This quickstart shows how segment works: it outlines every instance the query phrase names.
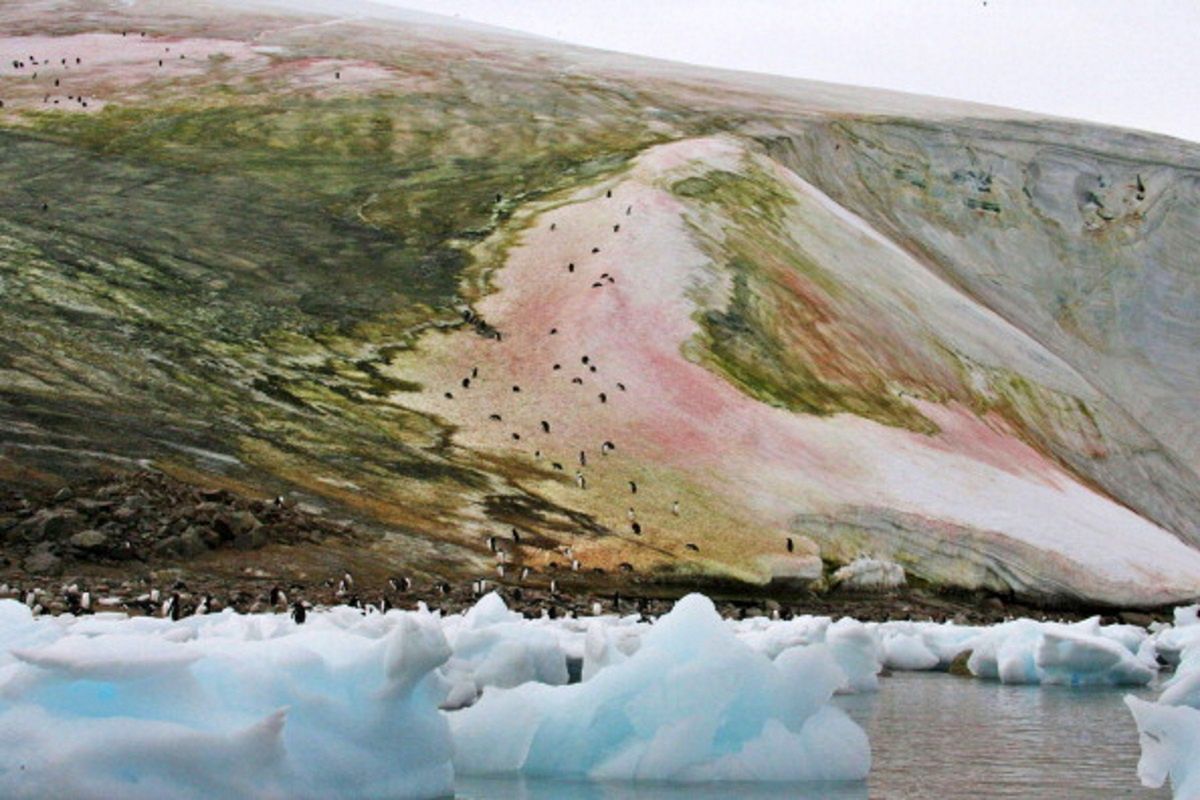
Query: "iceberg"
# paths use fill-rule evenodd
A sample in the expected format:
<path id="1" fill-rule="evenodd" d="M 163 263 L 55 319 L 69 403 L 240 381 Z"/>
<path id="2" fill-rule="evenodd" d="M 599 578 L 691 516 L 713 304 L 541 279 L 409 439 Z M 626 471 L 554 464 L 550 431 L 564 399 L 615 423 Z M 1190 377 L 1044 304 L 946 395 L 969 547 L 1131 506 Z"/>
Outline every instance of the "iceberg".
<path id="1" fill-rule="evenodd" d="M 349 797 L 430 798 L 453 794 L 452 744 L 447 723 L 436 707 L 446 690 L 436 670 L 452 655 L 436 617 L 417 613 L 363 616 L 348 608 L 312 615 L 303 627 L 282 616 L 242 617 L 229 613 L 178 621 L 120 617 L 35 619 L 13 601 L 0 601 L 0 795 L 9 798 L 61 796 L 74 798 Z"/>
<path id="2" fill-rule="evenodd" d="M 476 775 L 514 774 L 603 780 L 699 782 L 713 781 L 828 781 L 864 779 L 870 767 L 870 750 L 864 731 L 828 701 L 847 680 L 827 645 L 818 643 L 784 650 L 773 660 L 742 643 L 705 596 L 688 595 L 644 634 L 635 653 L 605 666 L 582 683 L 564 686 L 529 683 L 510 689 L 487 689 L 476 705 L 448 714 L 456 748 L 454 762 L 458 773 Z"/>
<path id="3" fill-rule="evenodd" d="M 1174 799 L 1179 800 L 1192 800 L 1200 796 L 1200 710 L 1185 706 L 1175 706 L 1143 700 L 1128 694 L 1124 699 L 1135 719 L 1139 732 L 1141 755 L 1138 766 L 1138 775 L 1143 785 L 1153 788 L 1161 787 L 1170 778 Z"/>
<path id="4" fill-rule="evenodd" d="M 1200 624 L 1196 624 L 1200 604 L 1175 609 L 1174 625 L 1157 631 L 1150 641 L 1154 643 L 1156 653 L 1169 662 L 1178 664 L 1175 675 L 1167 683 L 1155 703 L 1129 695 L 1124 698 L 1138 726 L 1141 752 L 1138 769 L 1139 778 L 1145 786 L 1159 788 L 1170 778 L 1174 797 L 1178 800 L 1190 800 L 1200 797 Z"/>
<path id="5" fill-rule="evenodd" d="M 1138 655 L 1142 639 L 1124 629 L 1128 626 L 1107 626 L 1123 629 L 1109 632 L 1096 617 L 1076 624 L 1045 623 L 1024 619 L 998 625 L 983 632 L 974 641 L 968 667 L 976 677 L 995 679 L 1008 684 L 1055 684 L 1068 686 L 1119 685 L 1144 685 L 1153 680 L 1157 670 Z"/>

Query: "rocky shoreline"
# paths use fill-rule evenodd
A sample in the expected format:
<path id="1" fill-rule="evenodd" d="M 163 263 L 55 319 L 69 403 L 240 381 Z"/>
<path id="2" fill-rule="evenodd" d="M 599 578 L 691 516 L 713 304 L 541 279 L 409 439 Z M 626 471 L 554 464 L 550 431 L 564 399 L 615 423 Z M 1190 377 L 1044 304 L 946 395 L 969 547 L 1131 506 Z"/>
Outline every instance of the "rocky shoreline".
<path id="1" fill-rule="evenodd" d="M 703 581 L 684 583 L 566 573 L 552 580 L 541 574 L 526 582 L 515 569 L 500 581 L 439 574 L 382 563 L 371 550 L 379 535 L 347 521 L 329 519 L 323 510 L 286 497 L 251 500 L 225 488 L 197 487 L 153 471 L 115 474 L 54 491 L 34 492 L 9 489 L 0 495 L 0 598 L 14 598 L 48 614 L 116 611 L 137 615 L 161 615 L 170 596 L 178 595 L 179 614 L 214 612 L 228 607 L 243 613 L 282 611 L 298 601 L 311 608 L 347 604 L 369 609 L 412 608 L 421 603 L 449 614 L 467 609 L 485 592 L 497 590 L 511 607 L 529 616 L 577 616 L 612 612 L 662 615 L 681 595 L 698 590 L 710 594 L 725 617 L 824 615 L 871 620 L 908 619 L 987 624 L 1014 617 L 1075 620 L 1099 613 L 1108 620 L 1140 625 L 1171 618 L 1169 609 L 1123 610 L 1065 606 L 1042 607 L 982 593 L 943 592 L 915 585 L 885 592 L 817 592 L 801 588 L 774 589 Z"/>

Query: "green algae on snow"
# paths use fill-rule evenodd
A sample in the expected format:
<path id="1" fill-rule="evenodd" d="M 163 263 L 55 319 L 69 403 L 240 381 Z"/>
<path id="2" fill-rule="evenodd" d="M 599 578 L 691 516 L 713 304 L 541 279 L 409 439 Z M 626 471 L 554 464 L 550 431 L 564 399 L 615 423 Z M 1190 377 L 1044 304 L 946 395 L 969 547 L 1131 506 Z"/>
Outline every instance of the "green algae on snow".
<path id="1" fill-rule="evenodd" d="M 760 167 L 747 162 L 739 174 L 717 169 L 672 183 L 674 195 L 710 206 L 724 225 L 718 236 L 691 226 L 711 257 L 728 273 L 732 288 L 726 308 L 705 310 L 698 318 L 702 340 L 698 358 L 754 399 L 799 413 L 822 415 L 850 413 L 881 423 L 933 434 L 937 429 L 934 424 L 889 390 L 889 375 L 848 337 L 838 338 L 837 300 L 844 292 L 833 276 L 806 256 L 789 237 L 784 220 L 794 202 L 785 189 Z"/>

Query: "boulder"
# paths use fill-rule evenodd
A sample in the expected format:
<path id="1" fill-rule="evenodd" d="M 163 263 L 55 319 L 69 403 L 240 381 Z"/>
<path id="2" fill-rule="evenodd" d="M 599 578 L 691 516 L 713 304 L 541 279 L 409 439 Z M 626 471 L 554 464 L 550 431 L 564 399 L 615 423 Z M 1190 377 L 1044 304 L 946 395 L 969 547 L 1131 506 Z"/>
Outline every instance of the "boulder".
<path id="1" fill-rule="evenodd" d="M 106 536 L 103 532 L 93 529 L 87 529 L 75 534 L 70 537 L 69 542 L 73 547 L 86 551 L 93 551 L 103 549 L 106 545 L 108 541 Z"/>
<path id="2" fill-rule="evenodd" d="M 57 541 L 68 538 L 82 529 L 84 525 L 84 519 L 79 513 L 71 509 L 42 509 L 18 526 L 21 536 L 26 542 Z"/>
<path id="3" fill-rule="evenodd" d="M 194 557 L 202 554 L 208 550 L 208 546 L 205 541 L 201 529 L 196 526 L 190 526 L 178 537 L 178 551 L 180 555 L 186 558 Z"/>
<path id="4" fill-rule="evenodd" d="M 26 572 L 37 575 L 58 575 L 62 570 L 62 559 L 45 547 L 40 547 L 25 559 L 23 566 Z"/>
<path id="5" fill-rule="evenodd" d="M 948 674 L 963 677 L 974 677 L 968 665 L 969 660 L 973 652 L 970 648 L 957 654 L 951 662 L 948 668 Z"/>

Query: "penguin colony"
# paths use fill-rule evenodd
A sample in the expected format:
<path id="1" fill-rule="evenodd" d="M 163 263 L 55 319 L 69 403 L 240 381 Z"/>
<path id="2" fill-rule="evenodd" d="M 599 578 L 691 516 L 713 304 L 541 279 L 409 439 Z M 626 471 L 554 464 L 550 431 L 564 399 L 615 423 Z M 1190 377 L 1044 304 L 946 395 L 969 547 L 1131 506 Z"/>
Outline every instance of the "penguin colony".
<path id="1" fill-rule="evenodd" d="M 544 462 L 554 472 L 564 471 L 563 462 L 554 459 L 557 450 L 573 449 L 578 454 L 573 483 L 581 491 L 589 491 L 589 452 L 599 451 L 599 456 L 608 457 L 618 449 L 614 441 L 590 442 L 555 441 L 551 432 L 560 430 L 553 419 L 541 419 L 538 428 L 528 431 L 511 431 L 512 442 L 531 440 L 541 447 L 530 446 L 535 461 L 542 462 L 545 454 L 549 458 Z M 586 376 L 590 382 L 598 379 L 597 390 L 591 396 L 596 404 L 608 406 L 616 403 L 620 392 L 635 396 L 638 388 L 602 375 L 598 361 L 594 354 L 583 352 L 574 357 L 585 376 L 576 374 L 569 377 L 569 385 L 584 386 Z M 607 271 L 594 278 L 588 278 L 588 264 L 585 255 L 565 264 L 565 270 L 557 273 L 560 280 L 579 281 L 578 286 L 601 290 L 616 283 L 618 275 Z M 515 529 L 513 541 L 498 549 L 497 536 L 487 538 L 489 548 L 499 562 L 496 573 L 502 578 L 509 574 L 503 567 L 509 558 L 508 549 L 520 556 L 520 540 Z M 462 377 L 459 386 L 464 390 L 479 389 L 480 381 L 496 377 L 501 368 L 490 369 L 485 365 L 472 366 L 469 377 Z M 628 511 L 628 531 L 635 537 L 652 537 L 653 531 L 636 518 L 636 508 L 631 506 Z M 481 326 L 496 333 L 491 337 L 502 343 L 503 337 L 469 308 L 461 311 L 464 320 L 480 331 Z M 569 547 L 558 547 L 571 571 L 578 572 L 584 567 Z M 619 469 L 620 459 L 605 458 L 590 465 L 594 469 Z M 571 319 L 564 319 L 548 329 L 545 336 L 555 336 L 571 324 Z M 674 518 L 682 518 L 681 502 L 675 499 L 670 502 L 669 511 Z M 507 408 L 491 410 L 487 419 L 502 423 Z M 626 480 L 630 497 L 639 495 L 639 483 L 631 477 Z M 560 362 L 547 365 L 551 373 L 569 372 L 569 365 Z M 628 232 L 630 224 L 612 223 L 610 235 Z M 472 594 L 480 595 L 487 581 L 481 579 L 472 585 Z M 623 208 L 626 219 L 632 217 L 633 204 L 622 204 L 617 209 Z M 696 543 L 685 543 L 685 552 L 697 553 L 701 550 Z M 613 199 L 613 189 L 605 192 L 605 200 Z M 590 248 L 592 255 L 602 252 L 598 245 Z M 550 232 L 557 231 L 557 222 L 547 225 Z M 530 573 L 527 566 L 521 573 L 522 581 Z M 497 204 L 504 203 L 503 195 L 494 197 Z M 789 539 L 787 551 L 794 552 L 794 547 Z M 450 390 L 443 394 L 448 399 L 454 399 Z M 550 569 L 558 569 L 558 563 L 550 562 Z M 567 375 L 556 376 L 557 380 L 568 380 Z M 519 386 L 512 386 L 512 392 L 520 392 Z M 576 404 L 589 402 L 581 397 Z"/>
<path id="2" fill-rule="evenodd" d="M 56 64 L 53 58 L 30 55 L 26 58 L 17 58 L 0 65 L 61 89 L 72 67 L 79 69 L 83 67 L 81 57 L 60 57 Z M 273 589 L 267 599 L 269 607 L 287 609 L 298 624 L 304 622 L 309 605 L 298 598 L 290 604 L 282 590 Z M 502 342 L 502 334 L 470 309 L 463 309 L 462 318 L 480 336 Z M 45 105 L 60 105 L 65 101 L 87 109 L 89 100 L 83 94 L 47 92 L 42 100 Z M 176 591 L 162 601 L 159 610 L 162 616 L 178 619 L 186 613 L 180 594 Z M 348 572 L 338 583 L 338 596 L 356 607 L 367 608 L 352 592 L 353 582 Z M 580 469 L 575 470 L 575 484 L 581 490 L 587 491 L 587 449 L 582 449 L 577 452 Z M 87 592 L 73 592 L 67 597 L 70 608 L 83 613 L 90 611 L 91 599 Z M 502 579 L 506 574 L 504 566 L 509 557 L 508 551 L 497 546 L 495 537 L 490 537 L 487 543 L 499 562 L 497 573 Z M 192 613 L 201 614 L 216 610 L 220 607 L 212 597 L 205 596 L 192 608 Z M 455 388 L 470 392 L 473 382 L 479 379 L 480 369 L 477 365 Z M 590 284 L 592 288 L 600 289 L 616 283 L 616 275 L 605 272 Z M 581 353 L 580 364 L 591 374 L 599 374 L 598 365 L 590 355 Z M 643 536 L 643 526 L 635 517 L 635 509 L 630 507 L 628 513 L 632 535 Z M 601 456 L 607 456 L 617 449 L 613 441 L 605 440 L 597 448 Z M 487 580 L 480 579 L 472 582 L 472 593 L 478 596 L 487 592 Z M 407 591 L 412 582 L 405 578 L 392 580 L 392 591 Z M 566 547 L 565 553 L 572 571 L 581 571 L 581 563 Z M 539 429 L 543 437 L 551 435 L 551 420 L 541 420 Z M 599 404 L 609 404 L 610 396 L 607 391 L 598 391 L 594 397 Z M 505 546 L 514 549 L 521 547 L 520 534 L 513 528 L 511 544 Z M 159 68 L 165 67 L 165 57 L 172 49 L 167 45 L 156 60 Z M 673 499 L 669 509 L 675 517 L 681 517 L 680 502 Z M 611 386 L 621 393 L 630 391 L 624 382 L 614 381 Z M 630 495 L 638 495 L 638 482 L 627 480 Z M 522 582 L 530 575 L 530 567 L 523 567 L 518 575 Z M 566 271 L 568 275 L 576 274 L 577 262 L 569 262 Z M 552 471 L 564 471 L 562 462 L 550 461 Z M 493 412 L 488 416 L 491 421 L 503 422 L 502 414 Z M 378 606 L 386 611 L 391 605 L 385 595 Z M 572 376 L 572 385 L 583 386 L 584 380 L 579 376 Z M 511 441 L 522 441 L 521 432 L 511 431 Z M 622 224 L 616 223 L 611 225 L 613 235 L 621 232 Z M 453 400 L 455 393 L 448 389 L 443 392 L 444 399 Z M 688 542 L 685 546 L 688 551 L 699 552 L 698 546 Z M 633 205 L 626 205 L 624 215 L 631 218 Z M 536 460 L 542 460 L 543 449 L 534 450 Z M 787 552 L 794 552 L 794 543 L 787 539 Z M 511 385 L 513 395 L 522 392 L 519 385 Z M 547 335 L 558 335 L 559 327 L 552 327 Z M 562 371 L 562 364 L 554 363 L 552 371 Z M 632 566 L 623 562 L 622 571 L 632 571 Z M 594 255 L 602 251 L 594 245 L 589 251 Z M 503 203 L 503 195 L 496 194 L 495 203 Z M 49 211 L 49 203 L 41 202 L 42 211 Z M 551 581 L 551 594 L 557 590 L 557 582 Z M 614 197 L 610 188 L 605 194 L 606 200 Z M 549 231 L 557 231 L 557 223 L 550 223 Z M 178 60 L 186 60 L 186 54 L 177 53 Z M 442 584 L 443 595 L 449 591 L 448 585 Z M 147 34 L 142 30 L 136 35 L 144 39 Z M 130 36 L 130 31 L 122 31 L 122 37 Z M 334 79 L 340 79 L 340 72 L 334 72 Z M 0 97 L 0 111 L 6 107 Z M 155 603 L 160 602 L 155 591 Z"/>
<path id="3" fill-rule="evenodd" d="M 511 441 L 522 441 L 522 435 L 542 445 L 533 449 L 533 458 L 540 463 L 548 455 L 547 465 L 553 471 L 564 471 L 563 461 L 553 461 L 554 447 L 576 447 L 578 467 L 575 471 L 574 484 L 581 491 L 588 492 L 589 451 L 597 451 L 606 459 L 591 465 L 593 469 L 618 467 L 608 456 L 618 449 L 611 439 L 593 443 L 559 443 L 553 440 L 554 421 L 542 420 L 534 431 L 511 431 Z M 587 269 L 587 261 L 580 260 L 567 263 L 563 279 L 574 279 L 595 289 L 602 289 L 617 282 L 617 275 L 607 271 L 592 281 L 582 275 Z M 509 549 L 520 555 L 521 540 L 515 528 L 511 540 L 499 548 L 497 536 L 487 537 L 487 545 L 498 561 L 497 574 L 501 578 L 511 574 L 503 568 L 510 557 Z M 615 401 L 611 391 L 635 393 L 622 381 L 599 378 L 602 391 L 596 391 L 593 396 L 598 404 L 607 405 Z M 489 368 L 476 365 L 460 379 L 454 389 L 470 391 L 478 388 L 481 373 L 485 380 L 495 375 Z M 463 308 L 461 317 L 478 332 L 503 343 L 503 337 L 469 308 Z M 589 375 L 600 375 L 600 367 L 591 353 L 582 353 L 577 356 L 579 366 Z M 559 547 L 572 573 L 584 568 L 569 547 Z M 636 521 L 634 507 L 629 508 L 630 532 L 635 536 L 646 536 L 642 523 Z M 504 422 L 503 409 L 495 409 L 486 418 L 493 422 Z M 556 336 L 571 320 L 564 320 L 546 332 L 546 336 Z M 679 500 L 671 500 L 670 510 L 673 516 L 680 517 Z M 584 378 L 577 374 L 570 377 L 570 385 L 583 386 Z M 481 579 L 473 584 L 473 594 L 479 595 L 486 582 Z M 637 495 L 638 487 L 636 480 L 628 480 L 629 493 Z M 550 372 L 564 372 L 563 363 L 557 362 L 550 366 Z M 624 205 L 624 217 L 631 217 L 634 205 Z M 455 399 L 455 391 L 445 390 L 442 395 L 447 399 Z M 623 224 L 613 223 L 612 234 L 619 234 Z M 529 575 L 530 569 L 527 565 L 520 573 L 521 581 Z M 559 223 L 551 222 L 547 229 L 556 232 Z M 504 198 L 501 193 L 496 195 L 496 204 L 503 204 Z M 691 552 L 698 552 L 698 546 L 689 544 L 686 548 Z M 613 190 L 606 190 L 605 199 L 613 199 Z M 623 571 L 632 571 L 632 565 L 622 564 Z M 592 254 L 600 254 L 600 247 L 591 247 Z M 512 393 L 521 392 L 520 386 L 512 386 Z M 558 569 L 558 564 L 551 562 L 550 570 Z M 558 584 L 551 581 L 552 593 Z M 593 571 L 603 573 L 597 566 Z"/>
<path id="4" fill-rule="evenodd" d="M 0 62 L 0 71 L 10 69 L 20 77 L 25 76 L 46 86 L 42 101 L 42 106 L 75 106 L 79 108 L 89 108 L 89 98 L 93 102 L 97 98 L 75 93 L 65 94 L 49 89 L 64 89 L 63 82 L 69 83 L 74 75 L 68 75 L 74 68 L 77 74 L 84 74 L 85 67 L 80 56 L 60 56 L 56 58 L 44 55 L 40 58 L 30 53 L 26 57 L 8 58 Z M 167 59 L 186 60 L 186 54 L 180 52 L 171 57 L 171 46 L 164 46 L 161 52 L 155 51 L 155 56 L 146 61 L 157 61 L 157 68 L 165 67 Z M 132 32 L 126 30 L 121 32 L 122 38 L 128 38 Z M 143 40 L 147 35 L 145 31 L 140 31 L 137 36 Z M 0 109 L 5 108 L 4 98 L 0 98 Z"/>

